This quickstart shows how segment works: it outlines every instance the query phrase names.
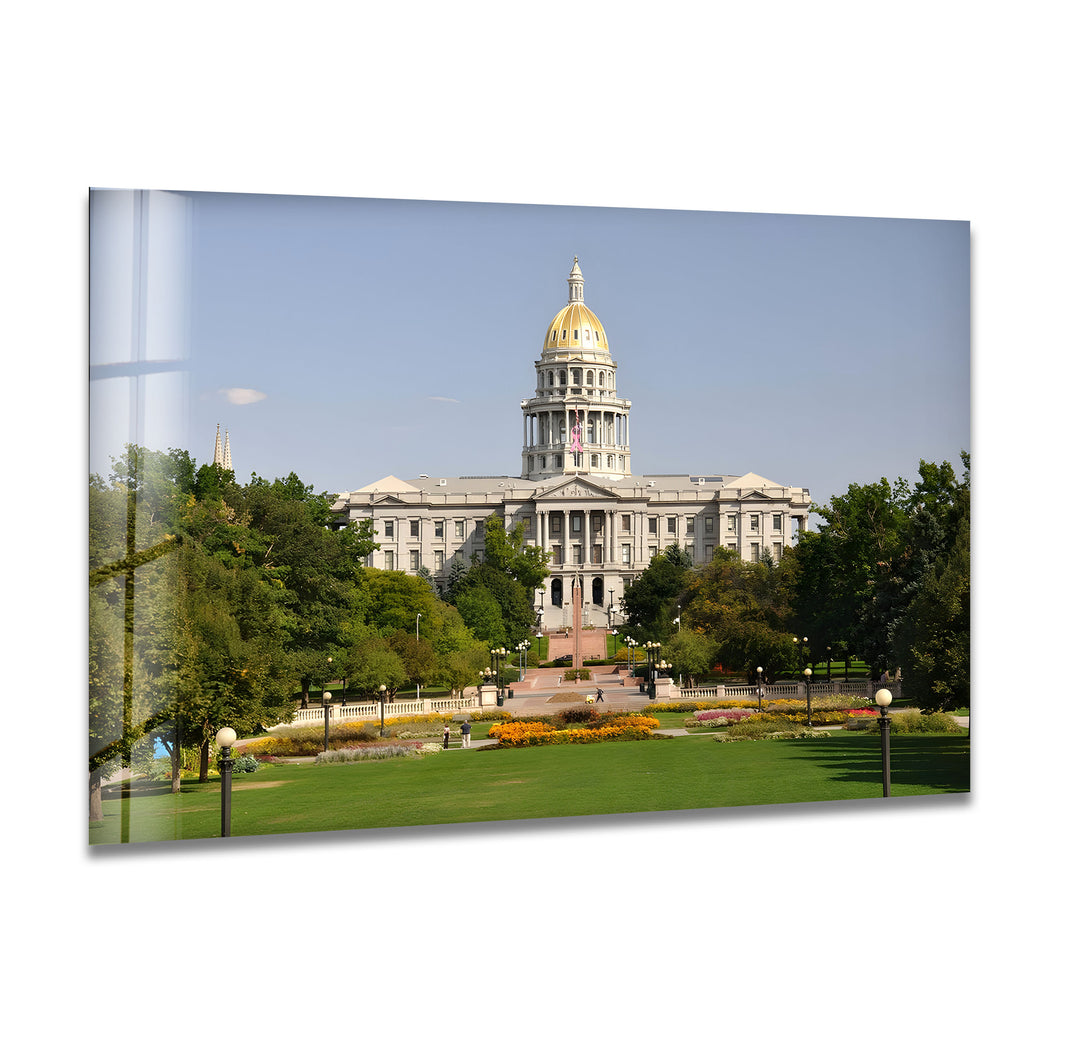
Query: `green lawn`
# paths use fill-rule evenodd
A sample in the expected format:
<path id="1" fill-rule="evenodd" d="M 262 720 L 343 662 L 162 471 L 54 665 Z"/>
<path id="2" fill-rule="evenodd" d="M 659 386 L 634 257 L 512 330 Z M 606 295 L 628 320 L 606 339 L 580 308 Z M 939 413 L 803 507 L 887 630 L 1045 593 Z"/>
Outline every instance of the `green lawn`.
<path id="1" fill-rule="evenodd" d="M 881 797 L 881 762 L 878 736 L 839 732 L 814 740 L 717 743 L 700 736 L 598 745 L 447 752 L 424 758 L 335 765 L 275 765 L 233 778 L 232 836 L 393 827 L 452 823 L 874 798 Z M 216 837 L 220 827 L 220 785 L 215 781 L 203 784 L 185 782 L 179 796 L 168 793 L 168 784 L 136 785 L 133 795 L 123 799 L 107 785 L 104 822 L 90 824 L 90 844 L 118 843 L 123 832 L 130 842 Z M 898 797 L 969 790 L 969 742 L 967 734 L 934 736 L 897 735 L 892 738 L 892 795 Z"/>

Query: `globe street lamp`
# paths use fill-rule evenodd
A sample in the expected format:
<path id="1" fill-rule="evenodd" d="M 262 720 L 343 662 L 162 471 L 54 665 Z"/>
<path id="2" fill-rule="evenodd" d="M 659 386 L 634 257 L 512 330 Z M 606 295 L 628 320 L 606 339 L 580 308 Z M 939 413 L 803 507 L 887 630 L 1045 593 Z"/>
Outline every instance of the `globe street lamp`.
<path id="1" fill-rule="evenodd" d="M 635 675 L 635 650 L 638 645 L 637 641 L 631 637 L 624 638 L 624 643 L 629 650 L 629 658 L 630 675 L 633 679 Z"/>
<path id="2" fill-rule="evenodd" d="M 812 669 L 808 667 L 803 670 L 805 679 L 806 697 L 807 726 L 812 728 L 811 711 L 811 701 L 810 686 L 813 673 Z"/>
<path id="3" fill-rule="evenodd" d="M 419 635 L 419 621 L 423 613 L 418 613 L 416 616 L 416 635 L 417 649 L 418 651 Z M 420 696 L 420 684 L 418 680 L 416 688 L 416 697 L 419 702 Z"/>
<path id="4" fill-rule="evenodd" d="M 890 763 L 890 730 L 891 722 L 887 708 L 892 700 L 892 693 L 886 688 L 881 688 L 875 694 L 875 700 L 880 710 L 879 722 L 881 738 L 882 764 L 883 796 L 890 797 L 890 776 L 891 772 Z"/>
<path id="5" fill-rule="evenodd" d="M 223 727 L 216 734 L 216 741 L 221 750 L 219 765 L 221 780 L 221 837 L 231 837 L 231 787 L 233 763 L 231 756 L 231 748 L 235 744 L 237 737 L 235 730 L 229 727 Z"/>
<path id="6" fill-rule="evenodd" d="M 763 668 L 759 665 L 756 669 L 757 677 L 758 710 L 760 714 L 762 708 L 762 686 Z"/>
<path id="7" fill-rule="evenodd" d="M 526 670 L 526 653 L 529 646 L 529 642 L 523 639 L 516 647 L 519 654 L 519 681 L 523 680 Z"/>
<path id="8" fill-rule="evenodd" d="M 322 697 L 324 712 L 324 752 L 328 751 L 329 745 L 330 717 L 331 692 L 327 691 L 323 691 Z"/>
<path id="9" fill-rule="evenodd" d="M 501 647 L 491 649 L 491 654 L 496 687 L 497 705 L 502 706 L 504 699 L 502 685 L 502 665 L 508 653 L 506 649 Z"/>
<path id="10" fill-rule="evenodd" d="M 385 737 L 385 701 L 387 688 L 385 684 L 379 686 L 380 714 L 380 737 Z"/>

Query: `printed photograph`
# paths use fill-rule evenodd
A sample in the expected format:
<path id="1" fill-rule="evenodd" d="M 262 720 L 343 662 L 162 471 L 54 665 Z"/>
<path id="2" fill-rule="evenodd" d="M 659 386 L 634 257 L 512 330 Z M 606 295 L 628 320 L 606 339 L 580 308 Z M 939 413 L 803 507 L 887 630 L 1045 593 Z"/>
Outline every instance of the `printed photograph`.
<path id="1" fill-rule="evenodd" d="M 970 791 L 971 236 L 968 221 L 123 189 L 89 191 L 89 844 L 114 845 L 274 836 L 787 805 L 813 811 L 837 801 L 925 801 Z"/>

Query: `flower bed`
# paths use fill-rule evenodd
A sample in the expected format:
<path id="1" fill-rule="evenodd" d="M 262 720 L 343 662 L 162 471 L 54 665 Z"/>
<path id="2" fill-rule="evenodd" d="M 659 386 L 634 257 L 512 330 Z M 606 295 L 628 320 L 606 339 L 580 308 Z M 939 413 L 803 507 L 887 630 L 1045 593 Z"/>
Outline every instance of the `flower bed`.
<path id="1" fill-rule="evenodd" d="M 612 715 L 592 724 L 576 728 L 559 728 L 547 721 L 513 722 L 493 725 L 488 734 L 490 738 L 497 739 L 501 747 L 520 747 L 563 744 L 596 743 L 610 741 L 630 741 L 650 738 L 654 729 L 660 726 L 656 718 L 640 715 Z"/>
<path id="2" fill-rule="evenodd" d="M 744 708 L 732 708 L 728 709 L 714 709 L 698 711 L 692 717 L 685 720 L 684 724 L 686 728 L 724 726 L 742 721 L 753 715 L 754 711 Z"/>

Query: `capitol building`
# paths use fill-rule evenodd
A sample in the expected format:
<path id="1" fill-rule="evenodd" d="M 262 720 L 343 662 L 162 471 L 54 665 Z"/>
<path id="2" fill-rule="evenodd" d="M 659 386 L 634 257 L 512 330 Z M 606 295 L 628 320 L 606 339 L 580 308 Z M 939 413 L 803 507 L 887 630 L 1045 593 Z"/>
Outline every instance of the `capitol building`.
<path id="1" fill-rule="evenodd" d="M 548 552 L 550 574 L 536 595 L 538 622 L 545 631 L 572 624 L 572 586 L 580 584 L 584 625 L 609 626 L 622 622 L 621 600 L 626 589 L 655 556 L 674 543 L 689 554 L 696 565 L 710 561 L 718 546 L 733 549 L 746 561 L 758 561 L 766 552 L 777 561 L 807 523 L 811 503 L 808 489 L 779 485 L 757 474 L 633 474 L 631 460 L 630 399 L 622 394 L 606 329 L 584 300 L 584 279 L 576 257 L 568 280 L 569 300 L 546 328 L 530 397 L 522 401 L 521 476 L 459 477 L 422 475 L 404 481 L 391 475 L 338 497 L 332 509 L 340 524 L 370 519 L 378 545 L 367 565 L 415 574 L 426 567 L 439 591 L 445 588 L 455 557 L 467 565 L 484 554 L 484 522 L 497 513 L 509 529 L 521 524 L 527 542 Z"/>

